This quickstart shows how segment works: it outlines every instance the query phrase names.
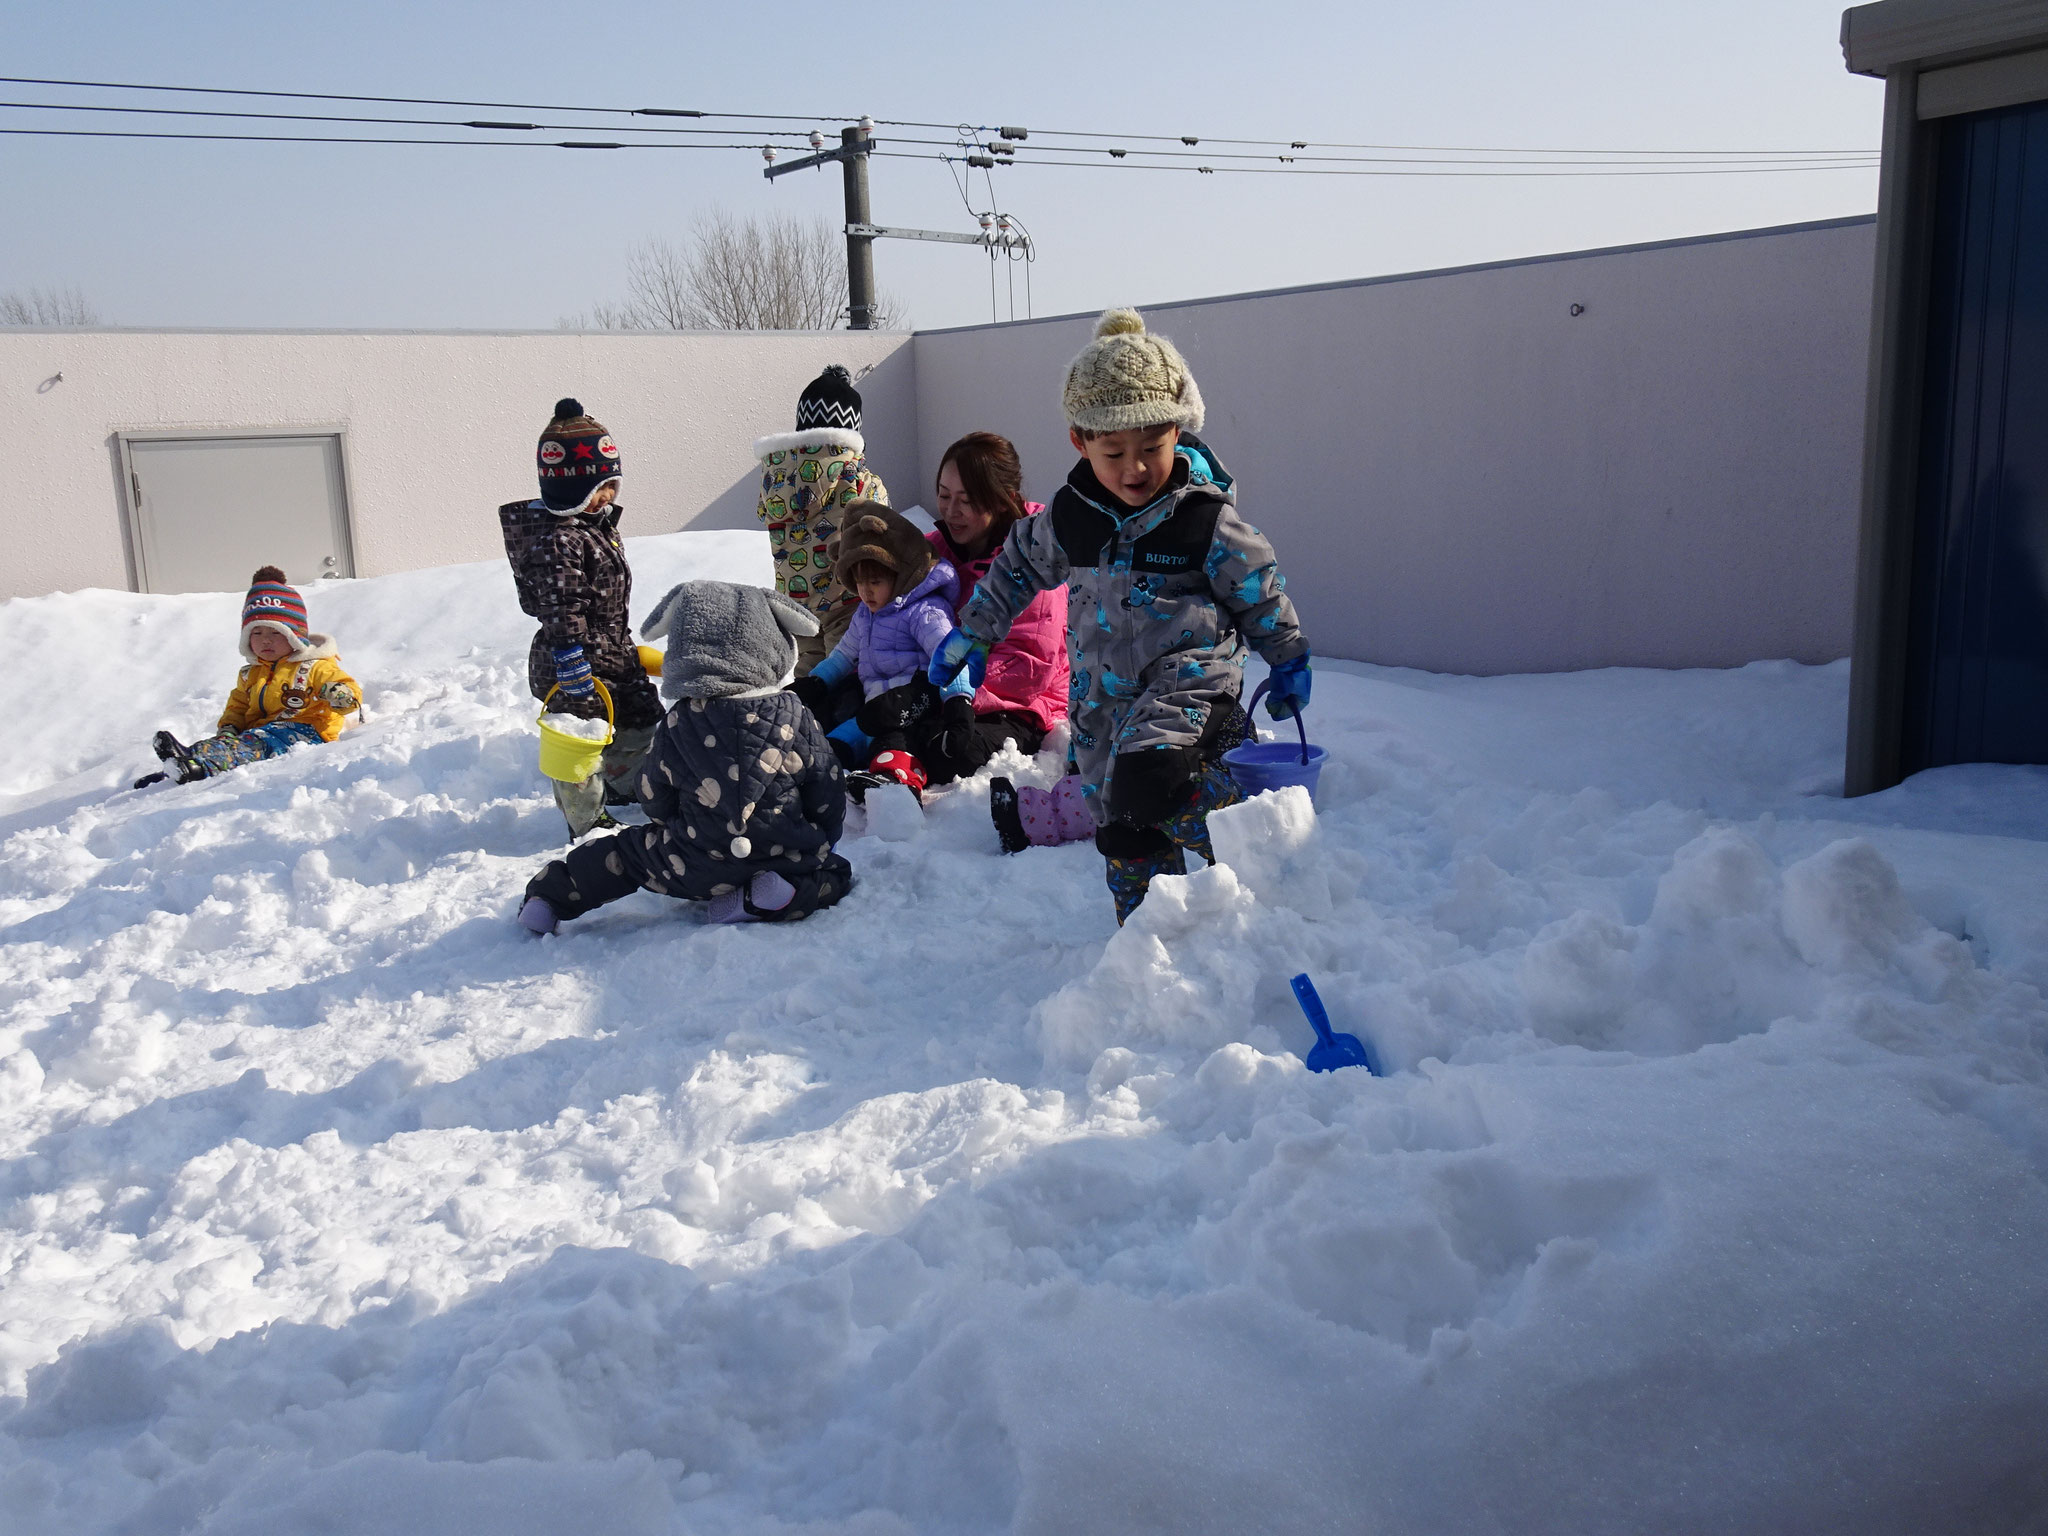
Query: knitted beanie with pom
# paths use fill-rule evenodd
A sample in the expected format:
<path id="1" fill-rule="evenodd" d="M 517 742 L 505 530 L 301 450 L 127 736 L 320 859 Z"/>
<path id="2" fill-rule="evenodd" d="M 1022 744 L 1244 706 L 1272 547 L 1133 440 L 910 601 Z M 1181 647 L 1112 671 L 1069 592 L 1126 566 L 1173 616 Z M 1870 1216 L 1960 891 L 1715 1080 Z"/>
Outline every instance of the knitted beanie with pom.
<path id="1" fill-rule="evenodd" d="M 580 401 L 567 396 L 556 403 L 553 417 L 540 436 L 536 451 L 541 500 L 549 511 L 564 517 L 581 511 L 601 485 L 622 479 L 618 445 L 603 425 L 586 414 Z"/>
<path id="2" fill-rule="evenodd" d="M 1185 360 L 1168 339 L 1146 331 L 1144 321 L 1135 310 L 1111 309 L 1097 322 L 1095 337 L 1071 362 L 1061 400 L 1070 426 L 1090 433 L 1105 433 L 1172 424 L 1197 433 L 1205 420 L 1202 398 Z"/>
<path id="3" fill-rule="evenodd" d="M 303 649 L 309 642 L 308 617 L 302 596 L 287 583 L 285 574 L 279 567 L 266 565 L 255 571 L 243 605 L 240 649 L 247 660 L 256 660 L 248 645 L 251 635 L 257 628 L 271 628 L 286 636 L 295 650 Z"/>

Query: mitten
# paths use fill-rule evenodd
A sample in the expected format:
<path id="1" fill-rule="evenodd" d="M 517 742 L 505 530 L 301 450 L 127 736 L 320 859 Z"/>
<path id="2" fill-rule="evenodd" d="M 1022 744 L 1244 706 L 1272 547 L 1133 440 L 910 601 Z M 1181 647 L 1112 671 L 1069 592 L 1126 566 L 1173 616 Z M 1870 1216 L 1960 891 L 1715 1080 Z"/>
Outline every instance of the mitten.
<path id="1" fill-rule="evenodd" d="M 844 744 L 851 751 L 854 762 L 865 762 L 872 738 L 862 731 L 856 720 L 848 720 L 827 733 L 830 740 Z"/>
<path id="2" fill-rule="evenodd" d="M 928 679 L 936 686 L 944 689 L 964 667 L 970 684 L 978 688 L 985 676 L 990 646 L 955 627 L 934 651 L 927 672 Z"/>
<path id="3" fill-rule="evenodd" d="M 346 683 L 337 681 L 325 685 L 320 692 L 320 696 L 327 705 L 339 713 L 346 714 L 358 708 L 361 701 L 355 689 Z"/>
<path id="4" fill-rule="evenodd" d="M 565 647 L 555 647 L 552 652 L 555 679 L 562 693 L 573 698 L 594 698 L 594 679 L 581 645 L 573 645 Z"/>
<path id="5" fill-rule="evenodd" d="M 1266 708 L 1274 719 L 1289 719 L 1298 715 L 1309 705 L 1311 688 L 1310 656 L 1306 653 L 1272 668 Z"/>
<path id="6" fill-rule="evenodd" d="M 962 694 L 947 697 L 940 707 L 940 726 L 934 736 L 934 756 L 952 764 L 962 764 L 972 755 L 975 719 L 972 696 Z"/>
<path id="7" fill-rule="evenodd" d="M 788 690 L 819 720 L 826 718 L 830 708 L 833 690 L 828 683 L 818 678 L 814 673 L 794 680 Z"/>

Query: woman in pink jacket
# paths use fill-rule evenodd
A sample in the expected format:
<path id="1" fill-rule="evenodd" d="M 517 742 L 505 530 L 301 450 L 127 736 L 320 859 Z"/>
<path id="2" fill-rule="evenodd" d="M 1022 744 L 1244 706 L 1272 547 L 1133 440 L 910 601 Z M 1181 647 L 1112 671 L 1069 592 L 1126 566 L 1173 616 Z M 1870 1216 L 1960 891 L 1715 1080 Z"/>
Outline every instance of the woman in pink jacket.
<path id="1" fill-rule="evenodd" d="M 978 772 L 1008 739 L 1026 754 L 1036 753 L 1047 732 L 1067 714 L 1069 667 L 1066 639 L 1067 592 L 1064 586 L 1038 593 L 990 654 L 985 678 L 973 698 L 949 698 L 912 746 L 935 785 Z M 950 562 L 959 574 L 954 611 L 964 604 L 1019 518 L 1039 514 L 1042 505 L 1022 500 L 1020 463 L 1012 443 L 999 435 L 976 431 L 947 448 L 937 477 L 937 531 L 926 536 L 939 558 Z"/>

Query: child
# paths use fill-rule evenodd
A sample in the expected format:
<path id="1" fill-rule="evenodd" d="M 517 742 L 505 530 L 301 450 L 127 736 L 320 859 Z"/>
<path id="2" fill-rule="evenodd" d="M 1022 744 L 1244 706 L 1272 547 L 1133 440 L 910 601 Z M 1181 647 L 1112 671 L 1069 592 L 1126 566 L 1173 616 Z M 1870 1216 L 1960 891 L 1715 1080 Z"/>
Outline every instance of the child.
<path id="1" fill-rule="evenodd" d="M 182 784 L 282 754 L 299 745 L 334 740 L 344 728 L 344 715 L 361 707 L 360 689 L 341 667 L 332 638 L 310 632 L 303 600 L 274 565 L 257 569 L 243 605 L 240 650 L 247 659 L 214 734 L 187 747 L 168 731 L 157 732 L 151 745 L 167 770 L 137 780 L 137 788 L 169 778 Z"/>
<path id="2" fill-rule="evenodd" d="M 559 924 L 642 888 L 685 899 L 709 901 L 711 922 L 793 921 L 837 902 L 852 885 L 851 867 L 834 850 L 846 807 L 840 767 L 807 709 L 784 689 L 792 674 L 798 639 L 816 633 L 816 618 L 777 593 L 719 582 L 682 583 L 668 593 L 643 625 L 643 631 L 668 630 L 662 688 L 674 701 L 638 774 L 637 786 L 650 823 L 582 844 L 531 880 L 518 918 L 531 932 L 554 933 Z"/>
<path id="3" fill-rule="evenodd" d="M 908 731 L 941 708 L 944 696 L 972 697 L 973 687 L 961 678 L 936 689 L 926 674 L 937 645 L 952 631 L 957 574 L 906 518 L 879 503 L 856 503 L 845 511 L 835 569 L 841 582 L 856 591 L 859 603 L 839 644 L 796 684 L 795 692 L 813 712 L 834 725 L 829 735 L 847 767 L 868 770 L 854 788 L 889 778 L 919 792 L 928 784 L 925 769 L 909 747 Z M 842 683 L 858 677 L 861 701 L 849 711 L 837 695 Z"/>
<path id="4" fill-rule="evenodd" d="M 521 609 L 540 622 L 529 651 L 529 686 L 535 698 L 547 700 L 554 711 L 602 720 L 606 709 L 595 684 L 602 681 L 610 697 L 615 732 L 598 772 L 579 784 L 554 783 L 554 793 L 573 840 L 596 826 L 613 825 L 605 806 L 632 803 L 630 786 L 662 715 L 659 695 L 643 669 L 630 629 L 631 578 L 619 529 L 621 468 L 617 442 L 574 398 L 563 398 L 537 444 L 540 498 L 501 505 L 498 513 Z"/>
<path id="5" fill-rule="evenodd" d="M 1079 461 L 1047 513 L 1018 522 L 929 669 L 935 683 L 964 672 L 977 682 L 989 650 L 1036 593 L 1065 581 L 1069 587 L 1072 751 L 1120 923 L 1139 905 L 1154 875 L 1185 871 L 1185 849 L 1210 859 L 1206 814 L 1239 798 L 1219 757 L 1248 729 L 1238 701 L 1245 650 L 1254 648 L 1273 667 L 1269 711 L 1288 719 L 1308 703 L 1310 654 L 1267 540 L 1237 514 L 1231 477 L 1194 434 L 1203 423 L 1202 399 L 1184 360 L 1167 339 L 1148 334 L 1135 311 L 1111 310 L 1069 368 L 1062 399 Z"/>
<path id="6" fill-rule="evenodd" d="M 851 619 L 856 599 L 838 580 L 829 550 L 842 510 L 861 500 L 887 505 L 887 488 L 865 461 L 861 398 L 846 367 L 831 364 L 801 392 L 796 413 L 796 432 L 763 437 L 753 447 L 764 469 L 757 515 L 769 531 L 777 588 L 819 618 L 820 633 L 799 641 L 798 676 L 807 675 L 838 643 Z"/>

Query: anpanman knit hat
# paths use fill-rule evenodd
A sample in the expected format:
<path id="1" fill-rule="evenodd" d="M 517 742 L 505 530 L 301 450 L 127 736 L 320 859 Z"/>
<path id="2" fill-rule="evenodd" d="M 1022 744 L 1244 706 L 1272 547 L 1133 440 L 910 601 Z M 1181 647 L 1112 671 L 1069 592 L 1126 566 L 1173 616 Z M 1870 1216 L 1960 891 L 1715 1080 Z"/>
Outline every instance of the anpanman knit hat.
<path id="1" fill-rule="evenodd" d="M 255 661 L 248 642 L 254 630 L 264 627 L 275 629 L 289 638 L 295 650 L 304 648 L 309 642 L 308 620 L 303 597 L 286 582 L 285 573 L 278 567 L 266 565 L 255 572 L 242 609 L 240 648 L 246 659 Z"/>
<path id="2" fill-rule="evenodd" d="M 564 517 L 581 511 L 601 485 L 622 479 L 618 445 L 602 424 L 586 414 L 581 403 L 570 396 L 556 402 L 553 418 L 541 434 L 536 451 L 541 500 L 548 510 Z"/>
<path id="3" fill-rule="evenodd" d="M 1099 319 L 1094 338 L 1071 362 L 1061 400 L 1069 425 L 1086 432 L 1104 433 L 1171 424 L 1198 433 L 1205 419 L 1202 398 L 1186 362 L 1169 339 L 1147 332 L 1142 318 L 1135 310 L 1111 309 Z"/>

